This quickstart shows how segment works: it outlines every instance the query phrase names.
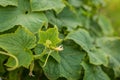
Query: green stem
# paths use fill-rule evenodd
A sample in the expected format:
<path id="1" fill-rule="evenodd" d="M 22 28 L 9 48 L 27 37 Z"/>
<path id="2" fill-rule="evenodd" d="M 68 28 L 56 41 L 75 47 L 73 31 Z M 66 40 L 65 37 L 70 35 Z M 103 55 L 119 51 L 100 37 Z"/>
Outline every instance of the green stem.
<path id="1" fill-rule="evenodd" d="M 52 50 L 50 50 L 45 61 L 44 65 L 41 67 L 45 67 L 47 63 L 49 57 L 52 52 Z"/>
<path id="2" fill-rule="evenodd" d="M 34 76 L 32 72 L 33 72 L 34 66 L 34 61 L 32 61 L 32 63 L 30 65 L 30 69 L 29 76 Z"/>
<path id="3" fill-rule="evenodd" d="M 46 51 L 47 48 L 45 46 L 45 48 L 41 54 L 35 55 L 34 54 L 34 59 L 39 59 L 45 55 L 47 50 Z"/>
<path id="4" fill-rule="evenodd" d="M 0 51 L 0 54 L 6 55 L 11 57 L 15 60 L 16 64 L 12 67 L 7 69 L 8 70 L 13 70 L 17 68 L 19 64 L 18 59 L 17 60 L 16 56 L 13 55 L 2 51 Z"/>

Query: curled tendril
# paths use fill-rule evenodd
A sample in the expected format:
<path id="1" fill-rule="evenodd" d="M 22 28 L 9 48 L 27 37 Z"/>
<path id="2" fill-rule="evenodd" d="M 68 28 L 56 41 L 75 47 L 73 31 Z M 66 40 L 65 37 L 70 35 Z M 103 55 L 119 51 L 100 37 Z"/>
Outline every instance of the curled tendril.
<path id="1" fill-rule="evenodd" d="M 0 51 L 0 54 L 6 55 L 11 57 L 15 60 L 16 64 L 12 67 L 6 69 L 8 70 L 13 70 L 17 68 L 19 64 L 18 59 L 16 58 L 17 57 L 13 55 L 2 51 Z"/>

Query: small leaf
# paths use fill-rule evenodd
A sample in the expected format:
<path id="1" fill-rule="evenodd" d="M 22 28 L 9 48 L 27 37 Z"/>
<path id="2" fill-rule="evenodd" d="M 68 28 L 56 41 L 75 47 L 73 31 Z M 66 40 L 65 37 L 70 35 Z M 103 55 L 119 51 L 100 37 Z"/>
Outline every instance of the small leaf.
<path id="1" fill-rule="evenodd" d="M 62 41 L 61 40 L 60 38 L 59 40 L 59 33 L 57 27 L 53 27 L 55 28 L 50 28 L 46 31 L 39 31 L 39 43 L 45 45 L 45 46 L 49 46 L 50 45 L 55 46 Z"/>
<path id="2" fill-rule="evenodd" d="M 99 66 L 95 66 L 85 62 L 83 62 L 81 63 L 84 69 L 85 69 L 85 73 L 84 78 L 83 80 L 110 80 L 110 79 L 106 73 L 102 71 L 101 67 Z"/>

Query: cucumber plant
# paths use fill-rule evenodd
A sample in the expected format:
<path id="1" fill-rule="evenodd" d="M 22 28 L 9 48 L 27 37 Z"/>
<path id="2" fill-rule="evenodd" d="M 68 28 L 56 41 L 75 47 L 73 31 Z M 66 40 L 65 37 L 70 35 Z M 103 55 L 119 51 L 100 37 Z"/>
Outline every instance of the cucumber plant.
<path id="1" fill-rule="evenodd" d="M 0 78 L 3 80 L 116 80 L 120 78 L 120 60 L 119 55 L 120 49 L 120 37 L 113 37 L 113 30 L 109 20 L 105 16 L 100 13 L 100 9 L 105 6 L 105 0 L 1 0 L 0 3 Z"/>

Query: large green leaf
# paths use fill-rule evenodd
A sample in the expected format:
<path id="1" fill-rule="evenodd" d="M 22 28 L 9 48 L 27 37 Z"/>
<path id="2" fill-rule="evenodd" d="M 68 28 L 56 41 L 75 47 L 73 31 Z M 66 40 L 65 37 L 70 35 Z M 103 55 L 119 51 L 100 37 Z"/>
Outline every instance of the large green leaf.
<path id="1" fill-rule="evenodd" d="M 30 1 L 28 0 L 18 0 L 19 2 L 18 1 L 18 6 L 16 7 L 7 7 L 3 8 L 5 7 L 0 7 L 0 25 L 1 23 L 0 28 L 0 32 L 7 30 L 15 26 L 16 25 L 21 25 L 26 27 L 33 32 L 37 32 L 43 25 L 47 23 L 47 20 L 45 16 L 42 12 L 36 12 L 36 13 L 31 11 L 30 5 Z"/>
<path id="2" fill-rule="evenodd" d="M 80 26 L 81 27 L 86 26 L 87 22 L 88 22 L 86 17 L 82 15 L 82 12 L 80 11 L 76 11 L 76 13 L 71 10 L 68 8 L 64 8 L 62 12 L 58 14 L 54 15 L 54 11 L 53 13 L 52 11 L 46 12 L 47 19 L 48 17 L 49 23 L 51 23 L 52 25 L 56 25 L 60 28 L 65 27 L 67 28 L 67 31 L 71 31 L 75 29 Z"/>
<path id="3" fill-rule="evenodd" d="M 61 1 L 63 0 L 31 0 L 32 11 L 40 11 L 51 10 L 52 9 L 56 11 L 56 12 L 60 12 L 65 6 L 63 2 Z"/>
<path id="4" fill-rule="evenodd" d="M 0 0 L 0 5 L 4 7 L 9 6 L 7 5 L 18 6 L 18 0 Z"/>
<path id="5" fill-rule="evenodd" d="M 86 51 L 88 51 L 93 48 L 92 39 L 87 31 L 83 29 L 79 29 L 79 30 L 71 32 L 67 35 L 66 39 L 70 39 L 77 43 L 79 45 Z"/>
<path id="6" fill-rule="evenodd" d="M 50 28 L 46 31 L 40 31 L 39 34 L 39 43 L 45 45 L 46 46 L 47 45 L 51 45 L 55 46 L 62 40 L 60 39 L 59 38 L 59 33 L 57 27 L 53 27 L 55 28 Z"/>
<path id="7" fill-rule="evenodd" d="M 105 72 L 103 72 L 100 66 L 96 66 L 85 62 L 83 62 L 81 63 L 84 69 L 85 69 L 85 73 L 84 78 L 83 80 L 110 80 L 110 79 Z"/>
<path id="8" fill-rule="evenodd" d="M 98 39 L 97 42 L 97 46 L 100 47 L 101 50 L 105 52 L 103 53 L 106 53 L 108 55 L 109 59 L 109 66 L 114 69 L 115 73 L 115 76 L 118 77 L 120 76 L 120 56 L 119 58 L 120 52 L 120 39 L 118 38 L 100 38 L 102 39 Z"/>
<path id="9" fill-rule="evenodd" d="M 79 45 L 87 52 L 90 59 L 90 62 L 94 64 L 99 65 L 104 64 L 106 66 L 108 62 L 107 61 L 107 55 L 106 55 L 102 52 L 96 49 L 94 45 L 93 46 L 93 42 L 92 39 L 87 31 L 83 29 L 78 29 L 80 30 L 74 31 L 72 32 L 67 35 L 66 39 L 70 39 L 77 43 Z"/>
<path id="10" fill-rule="evenodd" d="M 0 47 L 7 51 L 9 55 L 10 54 L 16 56 L 17 60 L 18 58 L 18 63 L 19 63 L 18 67 L 21 66 L 27 67 L 27 69 L 29 65 L 33 59 L 32 52 L 29 50 L 32 49 L 35 45 L 35 43 L 36 39 L 34 35 L 26 29 L 22 27 L 20 27 L 15 33 L 0 35 Z M 16 64 L 14 59 L 10 57 L 8 60 L 7 64 L 6 65 L 10 67 L 12 67 Z"/>
<path id="11" fill-rule="evenodd" d="M 82 59 L 83 59 L 85 55 L 84 52 L 80 51 L 73 46 L 67 45 L 69 46 L 64 45 L 64 50 L 60 52 L 59 52 L 61 59 L 60 63 L 56 62 L 52 57 L 50 57 L 46 65 L 43 69 L 45 74 L 48 78 L 48 79 L 53 80 L 55 80 L 60 77 L 64 77 L 68 79 L 69 80 L 78 80 L 80 76 L 81 70 L 80 72 L 81 68 L 80 63 Z"/>

